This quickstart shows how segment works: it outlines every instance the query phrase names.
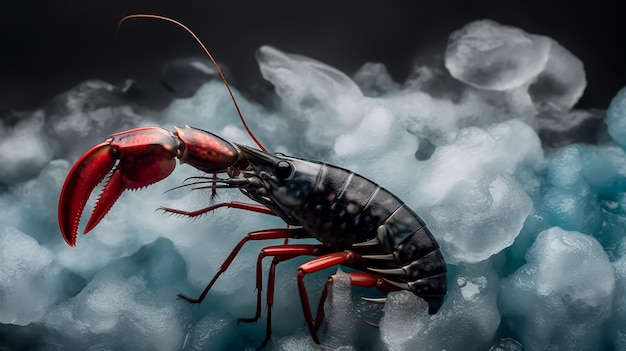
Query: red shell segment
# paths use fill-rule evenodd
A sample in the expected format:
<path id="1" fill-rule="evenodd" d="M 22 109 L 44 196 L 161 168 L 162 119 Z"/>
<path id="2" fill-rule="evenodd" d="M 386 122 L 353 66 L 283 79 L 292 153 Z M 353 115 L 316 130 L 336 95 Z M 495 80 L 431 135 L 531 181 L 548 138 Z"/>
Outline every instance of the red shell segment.
<path id="1" fill-rule="evenodd" d="M 224 172 L 228 167 L 235 166 L 239 159 L 239 155 L 238 151 L 234 145 L 218 136 L 202 130 L 187 126 L 184 128 L 175 127 L 176 133 L 185 146 L 183 154 L 180 158 L 180 163 L 186 163 L 198 169 L 208 173 L 213 173 Z"/>

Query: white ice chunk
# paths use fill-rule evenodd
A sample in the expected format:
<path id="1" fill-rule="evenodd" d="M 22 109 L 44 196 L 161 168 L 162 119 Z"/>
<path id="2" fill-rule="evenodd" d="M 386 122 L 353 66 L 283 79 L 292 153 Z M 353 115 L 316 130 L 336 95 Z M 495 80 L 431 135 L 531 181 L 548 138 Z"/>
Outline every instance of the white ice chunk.
<path id="1" fill-rule="evenodd" d="M 626 184 L 623 183 L 626 181 L 626 151 L 618 146 L 613 144 L 603 146 L 594 146 L 580 147 L 582 154 L 583 167 L 581 171 L 587 184 L 594 190 L 600 194 L 604 195 L 613 196 L 626 191 Z"/>
<path id="2" fill-rule="evenodd" d="M 616 282 L 614 307 L 613 318 L 613 322 L 611 325 L 611 335 L 612 341 L 616 350 L 621 350 L 626 349 L 626 253 L 623 251 L 621 256 L 613 264 Z M 626 249 L 626 239 L 622 239 L 621 243 L 622 249 Z"/>
<path id="3" fill-rule="evenodd" d="M 626 149 L 626 88 L 622 88 L 612 100 L 607 111 L 607 118 L 606 122 L 608 127 L 608 131 L 611 136 L 622 148 Z"/>
<path id="4" fill-rule="evenodd" d="M 435 98 L 428 94 L 419 90 L 415 91 L 409 89 L 392 95 L 384 100 L 378 100 L 377 103 L 386 105 L 389 110 L 402 122 L 404 128 L 417 137 L 426 139 L 435 145 L 441 145 L 449 143 L 454 137 L 459 130 L 458 121 L 466 115 L 467 111 L 463 111 L 468 105 L 459 105 L 447 99 L 439 98 Z"/>
<path id="5" fill-rule="evenodd" d="M 497 124 L 485 130 L 475 127 L 466 128 L 460 131 L 453 143 L 438 148 L 429 160 L 420 163 L 417 170 L 419 182 L 410 190 L 412 196 L 404 199 L 412 208 L 421 209 L 419 212 L 441 243 L 448 263 L 467 262 L 478 262 L 486 259 L 511 245 L 521 230 L 526 217 L 530 214 L 533 204 L 525 189 L 511 176 L 520 168 L 539 169 L 543 161 L 540 143 L 534 131 L 522 122 L 514 120 L 508 122 Z"/>
<path id="6" fill-rule="evenodd" d="M 427 139 L 434 145 L 446 144 L 452 140 L 459 129 L 469 126 L 475 126 L 486 127 L 492 124 L 514 119 L 519 119 L 534 127 L 537 111 L 529 94 L 526 85 L 504 91 L 478 89 L 455 80 L 447 71 L 443 72 L 436 67 L 416 66 L 414 76 L 407 81 L 406 88 L 396 93 L 388 95 L 389 109 L 399 116 L 408 130 L 421 139 Z"/>
<path id="7" fill-rule="evenodd" d="M 447 262 L 453 264 L 461 262 L 476 263 L 486 259 L 508 247 L 512 244 L 520 232 L 527 217 L 532 212 L 532 201 L 521 186 L 510 176 L 497 176 L 495 177 L 484 177 L 475 182 L 462 181 L 452 188 L 449 196 L 439 205 L 423 210 L 423 215 L 428 221 L 430 227 L 440 241 Z"/>
<path id="8" fill-rule="evenodd" d="M 546 185 L 543 190 L 543 200 L 540 206 L 544 209 L 544 215 L 551 225 L 558 226 L 566 230 L 572 230 L 592 234 L 598 232 L 602 227 L 603 213 L 598 201 L 598 196 L 589 185 L 600 188 L 603 192 L 609 194 L 606 190 L 614 186 L 620 177 L 607 156 L 614 155 L 619 165 L 620 153 L 613 153 L 604 148 L 596 150 L 578 145 L 572 145 L 559 150 L 553 156 L 549 163 L 546 178 Z M 617 146 L 611 148 L 618 150 Z"/>
<path id="9" fill-rule="evenodd" d="M 355 156 L 358 154 L 364 154 L 370 157 L 376 157 L 376 155 L 370 156 L 372 152 L 383 149 L 391 140 L 397 139 L 393 137 L 403 131 L 398 128 L 394 128 L 394 118 L 388 109 L 382 106 L 374 106 L 363 118 L 361 122 L 352 130 L 347 134 L 340 135 L 335 142 L 334 149 L 336 155 L 340 157 Z"/>
<path id="10" fill-rule="evenodd" d="M 548 349 L 555 348 L 573 350 L 596 350 L 602 343 L 604 331 L 612 310 L 615 286 L 615 279 L 613 269 L 604 250 L 597 240 L 592 237 L 576 232 L 567 232 L 556 226 L 540 233 L 526 256 L 527 263 L 502 282 L 501 289 L 502 312 L 509 322 L 511 330 L 516 330 L 525 349 Z"/>
<path id="11" fill-rule="evenodd" d="M 554 154 L 549 164 L 548 173 L 546 178 L 549 184 L 559 188 L 568 189 L 577 189 L 584 185 L 584 180 L 582 174 L 582 158 L 581 151 L 576 145 L 559 150 L 557 154 Z"/>
<path id="12" fill-rule="evenodd" d="M 304 335 L 300 333 L 300 334 L 285 337 L 278 340 L 270 346 L 272 350 L 283 351 L 290 351 L 294 350 L 305 351 L 316 351 L 325 350 L 324 345 L 319 345 L 314 343 L 309 335 Z M 359 350 L 353 346 L 349 345 L 343 345 L 341 346 L 333 347 L 332 350 L 337 351 L 354 351 Z"/>
<path id="13" fill-rule="evenodd" d="M 459 120 L 457 123 L 459 127 L 472 126 L 488 126 L 492 124 L 513 119 L 520 119 L 530 126 L 535 127 L 537 111 L 529 95 L 526 86 L 503 91 L 482 90 L 470 87 L 465 92 L 462 98 L 459 108 Z"/>
<path id="14" fill-rule="evenodd" d="M 531 35 L 517 28 L 502 25 L 490 20 L 482 20 L 473 22 L 454 32 L 450 36 L 445 56 L 445 63 L 452 76 L 461 81 L 481 89 L 498 90 L 509 90 L 526 84 L 541 72 L 549 59 L 550 42 L 546 37 Z"/>
<path id="15" fill-rule="evenodd" d="M 581 97 L 586 86 L 586 79 L 583 62 L 553 39 L 549 38 L 550 46 L 549 57 L 544 68 L 533 83 L 529 87 L 529 93 L 533 101 L 540 111 L 545 112 L 564 112 L 570 110 Z"/>
<path id="16" fill-rule="evenodd" d="M 410 293 L 405 291 L 388 294 L 388 299 L 385 305 L 385 314 L 380 326 L 381 338 L 390 350 L 485 350 L 491 345 L 493 337 L 500 323 L 500 317 L 497 305 L 497 296 L 499 280 L 490 264 L 482 263 L 477 265 L 461 265 L 456 277 L 449 276 L 449 282 L 456 282 L 449 285 L 449 291 L 445 301 L 440 310 L 434 315 L 427 315 L 427 306 L 421 299 Z"/>
<path id="17" fill-rule="evenodd" d="M 142 121 L 139 109 L 132 105 L 130 97 L 135 83 L 129 80 L 121 86 L 116 86 L 100 80 L 91 79 L 79 84 L 70 90 L 55 97 L 39 112 L 46 115 L 46 122 L 44 130 L 54 142 L 53 146 L 56 157 L 74 160 L 96 143 L 105 139 L 112 133 L 140 126 L 141 123 L 155 124 L 148 121 Z"/>
<path id="18" fill-rule="evenodd" d="M 538 126 L 539 134 L 546 148 L 554 150 L 574 143 L 587 144 L 604 144 L 603 139 L 605 138 L 606 128 L 605 120 L 606 114 L 606 110 L 594 109 L 589 110 L 573 110 L 563 113 L 558 112 L 539 115 Z"/>
<path id="19" fill-rule="evenodd" d="M 45 326 L 58 330 L 62 335 L 71 340 L 75 340 L 74 348 L 84 348 L 98 342 L 103 346 L 116 349 L 120 348 L 162 350 L 180 349 L 183 345 L 185 320 L 190 320 L 190 311 L 185 308 L 186 304 L 174 297 L 186 285 L 185 266 L 183 259 L 169 240 L 161 238 L 143 247 L 131 256 L 111 261 L 96 274 L 77 295 L 69 297 L 50 311 L 44 322 Z"/>
<path id="20" fill-rule="evenodd" d="M 274 84 L 277 92 L 282 97 L 289 97 L 284 100 L 292 101 L 301 105 L 306 105 L 308 98 L 323 102 L 326 98 L 337 103 L 339 97 L 350 96 L 354 98 L 361 97 L 362 93 L 358 87 L 348 76 L 332 67 L 313 59 L 299 55 L 284 53 L 275 48 L 268 46 L 262 46 L 257 52 L 257 56 L 263 77 Z"/>
<path id="21" fill-rule="evenodd" d="M 332 145 L 336 136 L 352 128 L 361 118 L 362 103 L 363 95 L 358 86 L 347 76 L 338 70 L 318 61 L 299 55 L 287 54 L 268 46 L 263 46 L 257 52 L 257 58 L 263 77 L 274 85 L 276 92 L 280 97 L 289 117 L 304 121 L 308 124 L 304 134 L 309 145 L 326 148 Z"/>
<path id="22" fill-rule="evenodd" d="M 15 228 L 0 223 L 0 323 L 22 325 L 40 321 L 47 311 L 58 297 L 57 285 L 59 274 L 57 266 L 53 264 L 53 254 L 46 248 L 40 246 L 34 239 Z"/>
<path id="23" fill-rule="evenodd" d="M 428 304 L 422 299 L 410 292 L 406 291 L 390 292 L 384 307 L 385 315 L 381 321 L 380 328 L 381 338 L 388 347 L 389 350 L 407 350 L 410 342 L 414 337 L 425 329 L 430 320 L 428 317 Z"/>
<path id="24" fill-rule="evenodd" d="M 393 81 L 387 70 L 386 66 L 382 63 L 368 62 L 361 66 L 354 76 L 354 81 L 360 88 L 364 95 L 373 97 L 382 96 L 399 89 L 400 85 Z"/>
<path id="25" fill-rule="evenodd" d="M 53 160 L 45 165 L 37 177 L 13 186 L 9 191 L 0 194 L 0 215 L 0 225 L 9 225 L 20 229 L 34 238 L 43 245 L 53 242 L 61 243 L 63 241 L 58 228 L 57 205 L 60 189 L 70 167 L 66 160 Z M 51 235 L 52 230 L 55 234 Z"/>
<path id="26" fill-rule="evenodd" d="M 513 174 L 518 167 L 529 166 L 537 169 L 542 165 L 543 159 L 541 144 L 535 132 L 523 122 L 514 120 L 498 124 L 486 129 L 471 127 L 465 128 L 459 132 L 453 143 L 438 147 L 430 159 L 419 164 L 420 172 L 420 185 L 415 188 L 414 197 L 420 206 L 426 206 L 440 203 L 459 182 L 481 177 L 485 174 Z"/>
<path id="27" fill-rule="evenodd" d="M 438 56 L 435 63 L 424 64 L 420 63 L 415 63 L 412 68 L 403 85 L 403 91 L 421 91 L 427 93 L 432 96 L 438 98 L 444 98 L 453 101 L 457 100 L 460 94 L 466 85 L 452 77 L 447 69 L 445 68 L 444 63 Z"/>
<path id="28" fill-rule="evenodd" d="M 521 344 L 515 340 L 511 338 L 505 338 L 500 340 L 491 347 L 489 351 L 523 351 L 523 348 Z"/>
<path id="29" fill-rule="evenodd" d="M 195 324 L 187 334 L 185 340 L 183 350 L 194 351 L 201 351 L 215 349 L 219 344 L 225 348 L 230 344 L 235 343 L 230 336 L 235 332 L 235 327 L 236 321 L 216 317 L 208 314 Z M 237 345 L 230 345 L 230 349 L 234 349 Z"/>
<path id="30" fill-rule="evenodd" d="M 43 131 L 43 115 L 36 113 L 25 117 L 22 121 L 11 127 L 0 127 L 0 165 L 0 184 L 11 184 L 29 179 L 38 175 L 41 170 L 53 157 L 53 152 L 49 140 Z"/>
<path id="31" fill-rule="evenodd" d="M 123 277 L 117 273 L 109 271 L 102 271 L 75 297 L 58 306 L 47 316 L 46 325 L 56 329 L 74 341 L 73 347 L 84 348 L 93 344 L 100 339 L 103 347 L 118 348 L 161 350 L 170 350 L 179 348 L 183 345 L 184 335 L 182 331 L 183 324 L 180 315 L 180 305 L 177 307 L 169 289 L 165 292 L 155 293 L 148 289 L 144 280 L 138 276 Z"/>
<path id="32" fill-rule="evenodd" d="M 358 323 L 363 323 L 354 309 L 354 305 L 351 296 L 351 280 L 349 275 L 338 269 L 336 274 L 333 275 L 333 283 L 329 291 L 329 295 L 325 307 L 325 311 L 326 321 L 324 343 L 332 347 L 338 347 L 344 345 L 354 345 L 358 338 L 356 333 L 358 329 L 354 327 Z"/>

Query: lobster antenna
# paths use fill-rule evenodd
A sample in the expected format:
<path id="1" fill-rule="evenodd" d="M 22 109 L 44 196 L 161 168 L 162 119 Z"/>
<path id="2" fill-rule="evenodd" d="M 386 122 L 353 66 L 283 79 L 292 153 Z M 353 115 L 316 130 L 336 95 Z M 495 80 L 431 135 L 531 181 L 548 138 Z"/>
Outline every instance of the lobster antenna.
<path id="1" fill-rule="evenodd" d="M 267 150 L 260 142 L 252 132 L 248 126 L 245 120 L 228 82 L 227 81 L 220 67 L 210 52 L 196 34 L 184 24 L 171 18 L 159 15 L 149 14 L 135 14 L 131 15 L 128 15 L 122 18 L 118 23 L 116 31 L 118 31 L 123 22 L 133 18 L 146 18 L 162 20 L 178 25 L 188 32 L 202 48 L 213 64 L 216 68 L 218 73 L 225 85 L 229 93 L 232 100 L 243 125 L 245 129 L 255 143 L 262 151 L 267 152 Z"/>

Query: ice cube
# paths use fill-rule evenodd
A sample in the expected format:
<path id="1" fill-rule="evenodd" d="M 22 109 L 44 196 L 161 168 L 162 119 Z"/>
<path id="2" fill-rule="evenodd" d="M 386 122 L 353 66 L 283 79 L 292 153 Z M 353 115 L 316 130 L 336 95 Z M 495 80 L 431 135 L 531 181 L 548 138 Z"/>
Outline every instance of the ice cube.
<path id="1" fill-rule="evenodd" d="M 626 149 L 626 88 L 622 88 L 612 100 L 607 111 L 607 118 L 606 122 L 608 127 L 608 131 L 616 143 L 617 143 Z"/>
<path id="2" fill-rule="evenodd" d="M 613 269 L 604 250 L 597 240 L 590 236 L 576 232 L 566 231 L 558 227 L 553 227 L 540 233 L 526 256 L 527 263 L 510 276 L 503 280 L 501 286 L 501 309 L 507 328 L 514 330 L 518 340 L 528 349 L 560 348 L 582 350 L 596 350 L 603 342 L 604 333 L 612 311 L 615 288 L 615 278 Z"/>
<path id="3" fill-rule="evenodd" d="M 454 32 L 450 35 L 445 57 L 446 67 L 455 78 L 465 83 L 481 89 L 496 90 L 509 90 L 526 84 L 536 77 L 544 68 L 549 58 L 550 42 L 546 37 L 531 35 L 517 28 L 503 25 L 491 20 L 483 20 L 473 22 Z"/>

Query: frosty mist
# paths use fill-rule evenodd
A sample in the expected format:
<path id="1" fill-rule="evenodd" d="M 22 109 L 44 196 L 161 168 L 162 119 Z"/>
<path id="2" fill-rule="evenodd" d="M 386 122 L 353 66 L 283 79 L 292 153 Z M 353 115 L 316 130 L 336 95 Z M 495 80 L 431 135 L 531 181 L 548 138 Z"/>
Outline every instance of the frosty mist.
<path id="1" fill-rule="evenodd" d="M 583 63 L 555 40 L 490 21 L 476 21 L 451 34 L 441 66 L 416 66 L 403 83 L 393 81 L 382 63 L 366 63 L 352 78 L 317 60 L 266 47 L 259 48 L 257 58 L 262 75 L 276 88 L 261 104 L 235 93 L 252 130 L 269 150 L 336 164 L 364 175 L 398 195 L 423 218 L 442 247 L 449 269 L 449 294 L 440 312 L 429 317 L 425 302 L 408 293 L 391 293 L 384 307 L 360 300 L 376 291 L 349 288 L 349 279 L 334 268 L 305 278 L 314 305 L 327 275 L 337 273 L 322 338 L 324 345 L 345 350 L 481 350 L 554 349 L 569 350 L 626 349 L 626 250 L 624 239 L 626 228 L 626 89 L 618 93 L 607 110 L 573 110 L 586 85 Z M 113 132 L 144 125 L 200 127 L 237 143 L 252 144 L 240 124 L 223 84 L 215 80 L 205 63 L 189 59 L 169 67 L 168 83 L 185 98 L 176 99 L 164 111 L 150 111 L 132 102 L 131 85 L 115 86 L 96 80 L 84 82 L 34 112 L 14 112 L 4 117 L 0 130 L 0 204 L 0 348 L 47 350 L 217 350 L 255 348 L 265 336 L 264 314 L 256 325 L 236 325 L 236 318 L 254 315 L 254 267 L 260 248 L 277 242 L 248 243 L 199 308 L 175 299 L 176 293 L 199 294 L 237 242 L 251 230 L 285 226 L 280 220 L 258 214 L 222 209 L 193 222 L 154 211 L 159 205 L 192 210 L 210 205 L 210 193 L 183 189 L 166 192 L 190 176 L 202 175 L 191 167 L 181 166 L 167 179 L 143 191 L 126 192 L 91 234 L 79 237 L 76 249 L 65 246 L 57 227 L 56 206 L 61 185 L 75 158 Z M 272 338 L 269 350 L 316 349 L 305 326 L 296 287 L 296 269 L 306 258 L 278 264 Z M 237 190 L 220 191 L 218 201 L 246 200 Z M 364 324 L 361 320 L 381 321 L 379 331 Z"/>

